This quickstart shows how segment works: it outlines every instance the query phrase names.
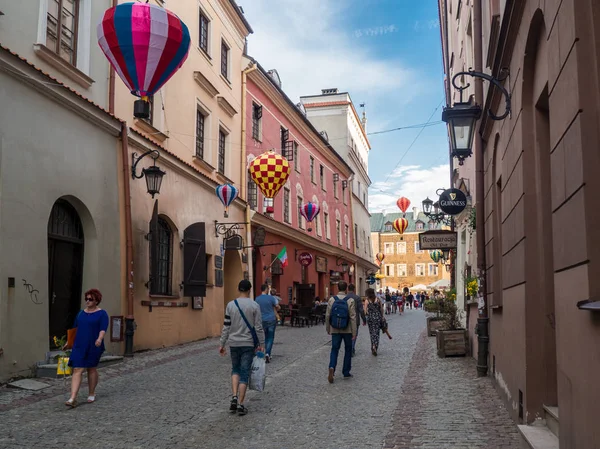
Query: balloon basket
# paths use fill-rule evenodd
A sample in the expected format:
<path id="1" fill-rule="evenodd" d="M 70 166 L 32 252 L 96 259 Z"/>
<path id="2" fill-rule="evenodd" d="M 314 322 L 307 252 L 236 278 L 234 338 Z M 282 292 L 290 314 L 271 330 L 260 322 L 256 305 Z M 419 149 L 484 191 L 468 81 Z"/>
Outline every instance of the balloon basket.
<path id="1" fill-rule="evenodd" d="M 134 102 L 134 117 L 141 119 L 148 119 L 150 116 L 150 106 L 149 102 L 139 99 Z"/>
<path id="2" fill-rule="evenodd" d="M 267 206 L 266 209 L 266 213 L 271 214 L 275 213 L 274 212 L 274 207 L 272 206 Z"/>

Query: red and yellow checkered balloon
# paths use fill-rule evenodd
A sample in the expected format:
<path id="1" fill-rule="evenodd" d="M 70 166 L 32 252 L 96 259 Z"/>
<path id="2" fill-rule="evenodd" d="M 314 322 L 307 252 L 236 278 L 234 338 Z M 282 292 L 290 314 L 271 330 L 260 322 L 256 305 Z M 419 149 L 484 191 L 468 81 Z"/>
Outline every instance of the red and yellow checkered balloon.
<path id="1" fill-rule="evenodd" d="M 287 159 L 271 150 L 260 155 L 250 163 L 250 174 L 252 179 L 257 185 L 266 198 L 274 198 L 286 182 L 289 176 L 290 168 Z"/>

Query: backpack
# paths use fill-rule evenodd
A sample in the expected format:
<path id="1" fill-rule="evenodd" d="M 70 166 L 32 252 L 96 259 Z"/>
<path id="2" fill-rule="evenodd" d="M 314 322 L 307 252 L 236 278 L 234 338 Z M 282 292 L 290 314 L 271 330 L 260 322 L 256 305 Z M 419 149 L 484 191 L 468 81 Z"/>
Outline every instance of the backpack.
<path id="1" fill-rule="evenodd" d="M 350 316 L 348 304 L 348 299 L 352 297 L 348 295 L 342 299 L 336 296 L 334 302 L 332 306 L 330 317 L 330 324 L 333 328 L 338 329 L 345 329 L 349 326 Z"/>

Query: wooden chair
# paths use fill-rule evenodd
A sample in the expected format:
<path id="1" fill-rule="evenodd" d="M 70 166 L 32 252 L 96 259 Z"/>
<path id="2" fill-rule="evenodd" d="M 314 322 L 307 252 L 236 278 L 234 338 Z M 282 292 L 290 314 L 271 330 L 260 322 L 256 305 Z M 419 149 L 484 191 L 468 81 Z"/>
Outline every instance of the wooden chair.
<path id="1" fill-rule="evenodd" d="M 309 328 L 311 324 L 311 307 L 301 307 L 295 315 L 292 321 L 299 325 L 303 327 L 306 324 Z"/>

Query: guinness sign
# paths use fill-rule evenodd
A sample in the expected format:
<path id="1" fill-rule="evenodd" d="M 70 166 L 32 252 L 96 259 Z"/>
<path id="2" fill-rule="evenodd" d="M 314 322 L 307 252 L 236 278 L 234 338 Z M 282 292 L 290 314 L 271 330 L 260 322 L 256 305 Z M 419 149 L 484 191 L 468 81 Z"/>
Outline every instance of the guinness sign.
<path id="1" fill-rule="evenodd" d="M 451 188 L 444 191 L 439 197 L 439 206 L 442 211 L 446 214 L 451 215 L 457 215 L 461 213 L 466 207 L 467 203 L 466 195 L 460 190 L 455 188 Z"/>

